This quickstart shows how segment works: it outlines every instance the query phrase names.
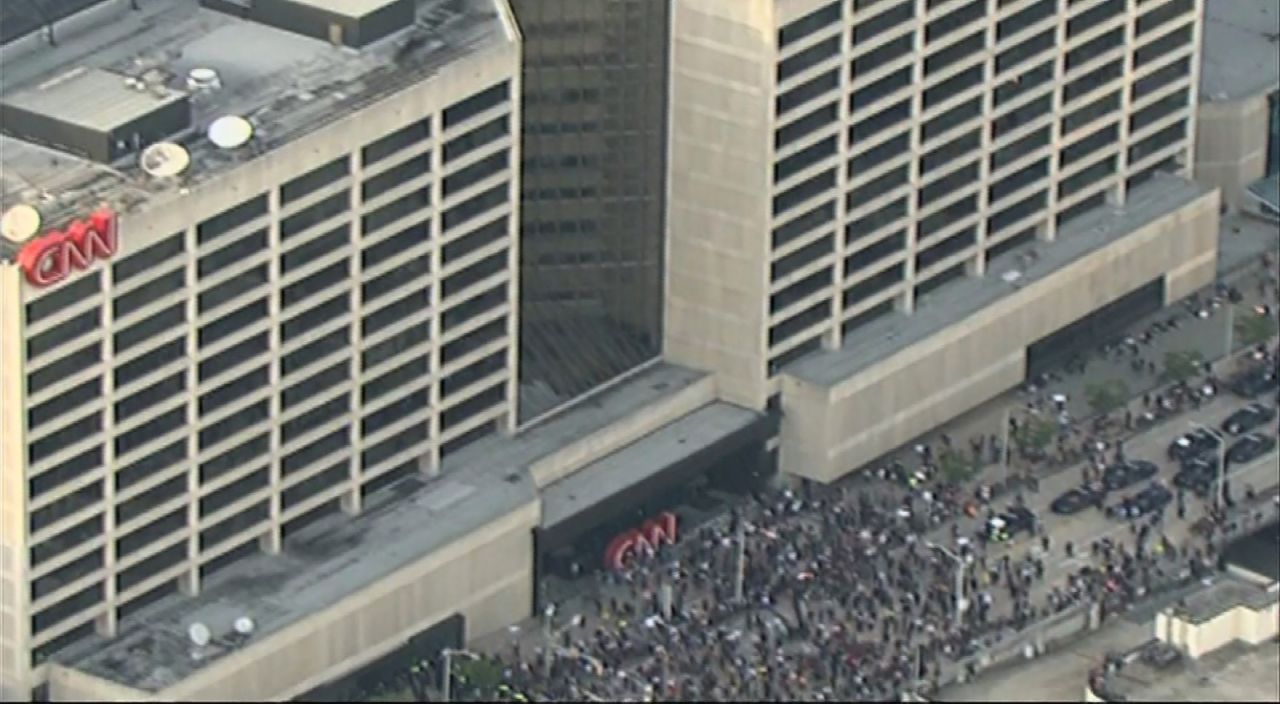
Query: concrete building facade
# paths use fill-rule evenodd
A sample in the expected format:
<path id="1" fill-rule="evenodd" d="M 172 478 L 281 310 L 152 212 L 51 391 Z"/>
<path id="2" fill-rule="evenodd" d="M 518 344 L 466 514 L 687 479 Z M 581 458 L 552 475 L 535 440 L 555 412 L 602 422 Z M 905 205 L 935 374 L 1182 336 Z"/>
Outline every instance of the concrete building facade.
<path id="1" fill-rule="evenodd" d="M 1280 48 L 1275 37 L 1280 36 L 1280 6 L 1265 0 L 1208 0 L 1205 5 L 1205 29 L 1198 113 L 1195 176 L 1201 183 L 1220 188 L 1224 205 L 1230 209 L 1257 212 L 1265 204 L 1263 212 L 1273 218 L 1280 214 Z"/>
<path id="2" fill-rule="evenodd" d="M 522 130 L 521 419 L 522 425 L 660 356 L 662 345 L 666 110 L 669 17 L 667 0 L 618 0 L 607 2 L 572 0 L 512 0 L 524 41 L 522 93 Z"/>
<path id="3" fill-rule="evenodd" d="M 18 699 L 47 684 L 52 699 L 169 700 L 294 698 L 407 648 L 446 623 L 451 646 L 519 621 L 539 606 L 553 551 L 600 562 L 598 541 L 667 509 L 666 493 L 703 475 L 755 473 L 771 436 L 784 474 L 829 482 L 1020 382 L 1032 371 L 1128 315 L 1185 296 L 1214 277 L 1218 191 L 1186 181 L 1195 147 L 1201 0 L 689 0 L 601 3 L 602 7 L 496 0 L 369 0 L 342 8 L 323 0 L 304 31 L 280 30 L 280 18 L 229 17 L 241 4 L 105 1 L 59 22 L 57 48 L 33 34 L 6 44 L 4 102 L 22 119 L 5 123 L 5 206 L 25 201 L 56 227 L 112 205 L 120 250 L 95 263 L 61 238 L 40 238 L 44 268 L 24 271 L 21 241 L 0 271 L 0 461 L 4 462 L 0 552 L 0 662 Z M 178 136 L 192 160 L 183 176 L 154 180 L 137 173 L 134 151 L 164 120 L 83 124 L 72 114 L 53 128 L 27 116 L 74 104 L 39 92 L 103 87 L 109 71 L 129 73 L 129 110 L 150 116 L 182 91 L 200 130 Z M 540 408 L 595 390 L 590 397 L 517 430 L 517 385 L 539 380 L 520 367 L 521 317 L 589 310 L 661 338 L 661 361 L 650 342 L 614 352 L 614 368 L 574 369 L 620 343 L 611 324 L 539 332 L 564 372 Z M 251 118 L 259 136 L 239 151 L 211 148 L 202 129 L 232 109 Z M 562 303 L 557 288 L 588 291 L 565 308 L 517 305 L 518 289 Z M 232 30 L 272 49 L 248 60 L 227 55 Z M 67 154 L 91 136 L 99 153 L 132 155 L 106 164 Z M 162 33 L 144 51 L 114 38 L 145 26 Z M 582 172 L 582 157 L 624 159 L 654 148 L 666 152 Z M 544 35 L 522 69 L 520 24 Z M 252 82 L 256 60 L 295 83 Z M 663 45 L 670 92 L 652 85 Z M 223 87 L 203 85 L 194 68 L 217 68 Z M 68 55 L 102 57 L 71 76 Z M 415 26 L 384 33 L 408 6 Z M 196 623 L 211 631 L 207 644 L 191 646 Z M 186 30 L 206 37 L 173 52 Z M 653 169 L 665 169 L 665 185 L 651 193 Z M 603 52 L 600 66 L 573 65 Z M 556 276 L 569 263 L 583 276 Z"/>
<path id="4" fill-rule="evenodd" d="M 1188 201 L 1171 203 L 1155 191 L 1184 188 L 1156 175 L 1188 176 L 1194 140 L 1202 6 L 1200 2 L 927 0 L 760 0 L 736 3 L 678 0 L 673 13 L 666 354 L 671 361 L 716 372 L 722 398 L 753 408 L 782 409 L 781 470 L 829 481 L 1021 380 L 1025 372 L 1016 350 L 1084 314 L 1169 274 L 1171 284 L 1158 299 L 1194 289 L 1212 278 L 1215 229 L 1202 213 L 1208 193 L 1182 191 Z M 1050 301 L 1026 288 L 1015 297 L 1027 305 L 1004 313 L 1015 329 L 977 333 L 989 341 L 963 354 L 960 339 L 983 325 L 941 330 L 962 317 L 953 309 L 914 353 L 893 330 L 902 321 L 963 302 L 965 279 L 992 279 L 1029 252 L 1071 251 L 1066 239 L 1097 214 L 1123 212 L 1132 231 L 1115 235 L 1081 268 L 1040 273 L 1058 293 L 1105 277 L 1107 283 L 1072 301 Z M 890 389 L 891 379 L 841 360 L 886 345 L 894 352 L 890 366 L 937 355 L 906 374 L 916 381 Z M 806 385 L 810 371 L 836 392 L 815 395 Z M 1119 266 L 1129 257 L 1144 264 L 1134 270 Z"/>
<path id="5" fill-rule="evenodd" d="M 50 655 L 90 636 L 118 634 L 121 622 L 175 591 L 194 597 L 218 570 L 261 551 L 276 555 L 303 527 L 333 511 L 359 516 L 366 501 L 402 477 L 436 475 L 444 458 L 481 437 L 515 428 L 520 36 L 505 2 L 387 1 L 348 8 L 354 17 L 330 22 L 328 42 L 292 29 L 288 12 L 263 22 L 188 2 L 102 3 L 65 22 L 53 47 L 34 35 L 4 45 L 4 107 L 35 117 L 4 121 L 5 205 L 29 204 L 58 229 L 98 212 L 112 239 L 84 260 L 48 230 L 31 240 L 6 241 L 0 273 L 0 593 L 0 663 L 6 694 L 25 695 L 47 679 Z M 181 174 L 157 178 L 140 169 L 137 132 L 112 147 L 127 153 L 107 164 L 84 157 L 76 133 L 49 125 L 83 123 L 182 99 L 191 112 L 172 139 L 190 163 Z M 243 148 L 220 148 L 203 132 L 217 116 L 246 114 L 258 132 Z M 506 620 L 525 612 L 506 594 L 476 588 L 457 593 L 451 610 L 492 598 Z M 271 686 L 243 691 L 274 697 L 297 667 L 277 669 Z M 270 48 L 251 58 L 240 53 L 245 41 Z M 405 21 L 378 35 L 387 12 Z M 68 113 L 89 100 L 97 110 Z"/>

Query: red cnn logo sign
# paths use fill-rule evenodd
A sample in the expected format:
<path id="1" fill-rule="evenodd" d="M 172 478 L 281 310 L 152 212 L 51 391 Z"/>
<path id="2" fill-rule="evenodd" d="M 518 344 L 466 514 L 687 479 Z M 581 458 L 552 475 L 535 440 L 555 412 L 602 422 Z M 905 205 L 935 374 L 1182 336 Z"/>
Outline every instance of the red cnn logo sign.
<path id="1" fill-rule="evenodd" d="M 30 284 L 41 288 L 51 286 L 65 279 L 75 270 L 87 270 L 97 259 L 108 259 L 116 253 L 118 245 L 116 214 L 108 208 L 102 208 L 90 215 L 87 222 L 78 220 L 73 222 L 63 231 L 52 231 L 30 242 L 19 252 L 17 260 Z"/>
<path id="2" fill-rule="evenodd" d="M 614 570 L 623 570 L 637 552 L 651 558 L 661 544 L 670 545 L 676 544 L 678 524 L 676 515 L 671 512 L 664 512 L 656 518 L 647 521 L 639 528 L 628 531 L 615 538 L 607 547 L 604 560 L 606 568 Z"/>

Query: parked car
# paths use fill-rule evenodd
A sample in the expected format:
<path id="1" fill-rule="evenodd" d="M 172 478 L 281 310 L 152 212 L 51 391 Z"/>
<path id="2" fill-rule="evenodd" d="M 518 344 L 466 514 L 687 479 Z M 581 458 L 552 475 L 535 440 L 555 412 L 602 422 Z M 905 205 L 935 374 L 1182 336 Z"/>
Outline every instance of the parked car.
<path id="1" fill-rule="evenodd" d="M 1277 376 L 1276 370 L 1268 366 L 1264 366 L 1243 372 L 1233 379 L 1229 385 L 1232 392 L 1239 396 L 1246 398 L 1254 398 L 1266 392 L 1280 387 L 1280 380 Z"/>
<path id="2" fill-rule="evenodd" d="M 1158 467 L 1153 463 L 1142 460 L 1126 460 L 1126 461 L 1108 466 L 1104 471 L 1102 481 L 1108 491 L 1119 491 L 1151 478 L 1158 474 Z"/>
<path id="3" fill-rule="evenodd" d="M 1211 487 L 1218 477 L 1218 460 L 1216 456 L 1210 456 L 1195 459 L 1188 462 L 1174 475 L 1173 482 L 1174 486 L 1191 491 L 1197 495 L 1204 496 L 1208 494 Z"/>
<path id="4" fill-rule="evenodd" d="M 1265 424 L 1277 416 L 1276 410 L 1262 403 L 1254 402 L 1237 411 L 1226 418 L 1221 426 L 1224 431 L 1233 435 L 1243 434 Z"/>
<path id="5" fill-rule="evenodd" d="M 1088 507 L 1099 506 L 1104 499 L 1106 493 L 1099 488 L 1087 485 L 1083 485 L 1069 490 L 1058 497 L 1051 503 L 1050 510 L 1054 513 L 1060 515 L 1072 515 Z"/>
<path id="6" fill-rule="evenodd" d="M 1022 532 L 1034 533 L 1037 525 L 1037 517 L 1030 509 L 1020 506 L 1012 506 L 1003 513 L 989 519 L 984 527 L 986 538 L 989 542 L 1004 542 L 1012 539 Z"/>
<path id="7" fill-rule="evenodd" d="M 1140 491 L 1123 499 L 1109 510 L 1114 517 L 1125 519 L 1132 519 L 1156 513 L 1168 505 L 1173 499 L 1173 494 L 1169 489 L 1159 482 L 1153 482 Z"/>
<path id="8" fill-rule="evenodd" d="M 1168 457 L 1179 462 L 1185 462 L 1205 455 L 1216 449 L 1219 441 L 1213 433 L 1203 428 L 1198 428 L 1179 437 L 1172 442 L 1168 449 Z"/>
<path id="9" fill-rule="evenodd" d="M 1227 459 L 1229 464 L 1245 464 L 1266 454 L 1276 447 L 1276 441 L 1274 437 L 1257 433 L 1250 433 L 1239 439 L 1227 452 Z"/>

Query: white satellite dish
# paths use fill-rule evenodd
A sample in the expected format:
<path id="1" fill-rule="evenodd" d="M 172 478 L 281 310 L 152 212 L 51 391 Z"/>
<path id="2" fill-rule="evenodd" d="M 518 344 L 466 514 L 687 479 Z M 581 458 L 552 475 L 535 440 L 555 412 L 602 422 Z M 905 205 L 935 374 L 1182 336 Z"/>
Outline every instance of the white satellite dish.
<path id="1" fill-rule="evenodd" d="M 40 213 L 32 206 L 25 204 L 18 204 L 6 211 L 0 218 L 0 235 L 9 240 L 16 243 L 24 242 L 39 230 L 42 220 Z"/>
<path id="2" fill-rule="evenodd" d="M 192 643 L 198 647 L 202 647 L 208 644 L 211 638 L 211 633 L 208 627 L 204 623 L 196 622 L 189 626 L 188 631 L 188 636 Z"/>
<path id="3" fill-rule="evenodd" d="M 254 621 L 249 616 L 243 616 L 236 619 L 233 625 L 235 631 L 242 635 L 250 635 L 254 631 L 255 625 Z"/>
<path id="4" fill-rule="evenodd" d="M 207 135 L 211 142 L 223 149 L 234 149 L 247 143 L 253 134 L 253 127 L 245 118 L 235 115 L 228 115 L 216 119 L 208 128 Z"/>
<path id="5" fill-rule="evenodd" d="M 169 142 L 161 142 L 148 146 L 140 156 L 140 164 L 143 171 L 149 175 L 157 178 L 177 176 L 185 171 L 190 163 L 190 156 L 186 149 L 180 145 Z"/>

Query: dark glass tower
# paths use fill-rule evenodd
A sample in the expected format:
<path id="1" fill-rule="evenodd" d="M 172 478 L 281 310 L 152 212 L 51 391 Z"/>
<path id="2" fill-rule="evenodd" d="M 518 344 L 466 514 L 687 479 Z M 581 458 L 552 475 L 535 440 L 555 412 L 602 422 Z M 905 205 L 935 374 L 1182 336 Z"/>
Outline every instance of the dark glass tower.
<path id="1" fill-rule="evenodd" d="M 585 393 L 659 355 L 661 349 L 669 2 L 662 0 L 510 0 L 524 36 L 521 297 L 521 388 L 519 415 L 524 421 Z"/>

